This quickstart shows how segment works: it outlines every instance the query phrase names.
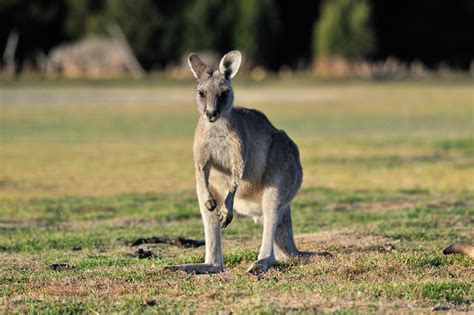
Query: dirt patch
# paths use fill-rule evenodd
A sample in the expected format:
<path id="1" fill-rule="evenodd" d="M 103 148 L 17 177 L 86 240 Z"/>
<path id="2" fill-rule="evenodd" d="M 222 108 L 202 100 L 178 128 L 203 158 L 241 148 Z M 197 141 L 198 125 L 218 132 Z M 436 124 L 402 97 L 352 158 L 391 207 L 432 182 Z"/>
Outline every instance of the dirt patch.
<path id="1" fill-rule="evenodd" d="M 71 270 L 75 268 L 73 265 L 66 263 L 55 263 L 50 265 L 50 268 L 55 271 L 60 271 Z"/>
<path id="2" fill-rule="evenodd" d="M 150 250 L 147 250 L 140 248 L 134 253 L 133 254 L 129 254 L 130 257 L 137 257 L 138 259 L 157 258 L 158 258 L 158 255 L 154 253 L 154 252 Z"/>
<path id="3" fill-rule="evenodd" d="M 193 248 L 200 247 L 205 245 L 205 240 L 198 240 L 188 239 L 180 237 L 176 238 L 162 237 L 151 237 L 149 238 L 140 238 L 132 242 L 131 246 L 138 246 L 144 244 L 165 244 L 172 245 L 185 248 Z"/>
<path id="4" fill-rule="evenodd" d="M 385 243 L 387 244 L 379 245 L 373 245 L 366 248 L 369 251 L 375 251 L 380 253 L 384 253 L 389 252 L 397 250 L 396 249 L 395 245 L 391 243 Z"/>

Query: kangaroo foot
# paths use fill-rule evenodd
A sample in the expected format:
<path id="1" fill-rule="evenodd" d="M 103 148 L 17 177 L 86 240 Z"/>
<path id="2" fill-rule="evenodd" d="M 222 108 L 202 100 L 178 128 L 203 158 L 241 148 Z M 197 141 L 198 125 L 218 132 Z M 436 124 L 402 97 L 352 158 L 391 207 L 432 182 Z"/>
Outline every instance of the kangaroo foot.
<path id="1" fill-rule="evenodd" d="M 263 258 L 265 259 L 260 259 L 256 261 L 251 265 L 247 271 L 247 272 L 251 274 L 256 275 L 262 274 L 268 271 L 271 266 L 272 266 L 274 262 L 275 261 L 269 258 Z"/>
<path id="2" fill-rule="evenodd" d="M 210 274 L 223 272 L 224 269 L 223 266 L 218 265 L 214 265 L 202 263 L 197 263 L 199 264 L 186 264 L 171 266 L 164 267 L 164 270 L 176 272 L 177 271 L 183 271 L 187 273 L 194 274 Z"/>

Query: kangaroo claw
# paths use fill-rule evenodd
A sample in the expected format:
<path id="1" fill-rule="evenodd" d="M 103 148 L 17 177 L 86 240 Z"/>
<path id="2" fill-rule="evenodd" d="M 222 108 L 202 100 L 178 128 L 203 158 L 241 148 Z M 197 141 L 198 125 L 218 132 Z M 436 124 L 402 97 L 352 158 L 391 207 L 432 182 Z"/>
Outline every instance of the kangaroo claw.
<path id="1" fill-rule="evenodd" d="M 230 211 L 224 208 L 222 208 L 219 212 L 218 214 L 220 223 L 221 223 L 221 228 L 223 229 L 228 226 L 231 222 L 233 218 L 233 211 Z"/>

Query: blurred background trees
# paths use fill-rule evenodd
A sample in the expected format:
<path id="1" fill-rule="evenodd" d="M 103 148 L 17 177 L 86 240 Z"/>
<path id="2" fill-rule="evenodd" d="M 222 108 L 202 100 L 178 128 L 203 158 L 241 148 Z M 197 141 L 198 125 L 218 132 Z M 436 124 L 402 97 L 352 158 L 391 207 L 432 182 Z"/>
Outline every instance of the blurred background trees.
<path id="1" fill-rule="evenodd" d="M 54 46 L 92 36 L 108 36 L 107 26 L 114 22 L 120 26 L 137 58 L 145 69 L 162 69 L 171 64 L 179 63 L 183 55 L 191 51 L 212 51 L 223 53 L 231 49 L 239 49 L 245 52 L 249 64 L 262 66 L 274 71 L 285 65 L 294 69 L 307 68 L 316 57 L 336 57 L 348 60 L 364 60 L 375 61 L 393 57 L 405 62 L 419 60 L 429 67 L 437 67 L 442 63 L 457 69 L 468 69 L 473 58 L 472 29 L 474 17 L 474 2 L 470 0 L 421 0 L 417 1 L 399 0 L 339 0 L 294 2 L 283 0 L 175 0 L 171 1 L 155 0 L 132 1 L 128 0 L 0 0 L 0 50 L 3 51 L 10 33 L 15 29 L 19 34 L 19 41 L 15 57 L 21 66 L 23 60 L 31 59 L 39 52 L 47 54 Z"/>
<path id="2" fill-rule="evenodd" d="M 373 29 L 370 23 L 371 13 L 370 7 L 366 1 L 339 0 L 328 1 L 324 4 L 321 16 L 318 22 L 315 23 L 315 27 L 313 33 L 313 47 L 315 54 L 324 57 L 339 57 L 347 59 L 360 59 L 367 56 L 372 53 L 375 47 L 375 41 Z"/>

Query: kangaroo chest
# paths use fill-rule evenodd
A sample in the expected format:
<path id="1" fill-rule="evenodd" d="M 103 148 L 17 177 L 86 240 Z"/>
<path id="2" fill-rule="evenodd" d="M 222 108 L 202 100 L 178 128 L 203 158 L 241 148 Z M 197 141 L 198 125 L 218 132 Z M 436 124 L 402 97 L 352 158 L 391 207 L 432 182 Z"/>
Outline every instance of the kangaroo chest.
<path id="1" fill-rule="evenodd" d="M 235 149 L 225 136 L 214 136 L 209 138 L 209 140 L 206 146 L 209 154 L 212 166 L 222 172 L 230 174 L 232 169 L 232 165 L 233 155 L 238 154 Z"/>

